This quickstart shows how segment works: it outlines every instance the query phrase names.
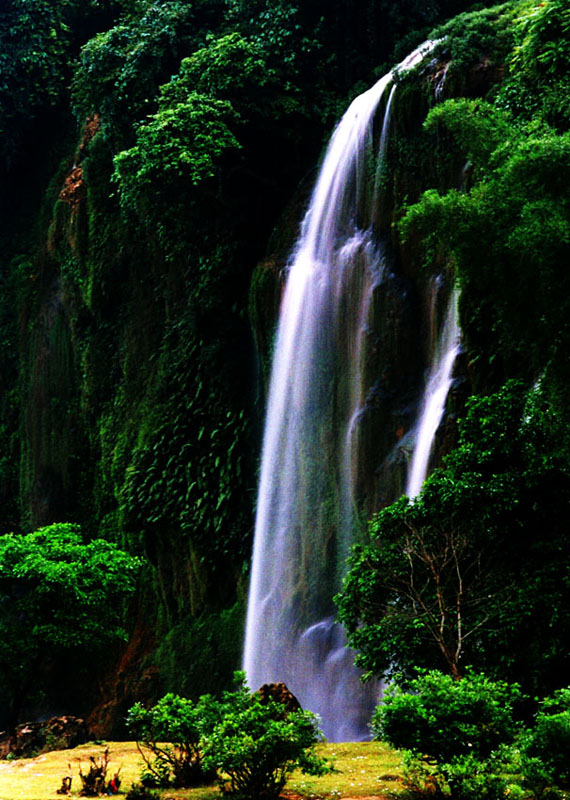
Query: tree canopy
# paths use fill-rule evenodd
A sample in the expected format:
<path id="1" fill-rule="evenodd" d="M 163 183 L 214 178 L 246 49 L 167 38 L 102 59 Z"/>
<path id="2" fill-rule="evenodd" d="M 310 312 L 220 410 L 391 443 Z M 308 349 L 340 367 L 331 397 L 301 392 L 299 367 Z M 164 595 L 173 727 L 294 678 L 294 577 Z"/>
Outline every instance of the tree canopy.
<path id="1" fill-rule="evenodd" d="M 10 694 L 11 724 L 16 724 L 21 707 L 32 689 L 37 690 L 46 679 L 46 670 L 58 656 L 80 649 L 95 653 L 111 643 L 127 638 L 122 621 L 125 601 L 133 593 L 140 562 L 113 544 L 102 539 L 85 542 L 77 525 L 58 523 L 26 535 L 6 534 L 0 537 L 0 673 Z"/>

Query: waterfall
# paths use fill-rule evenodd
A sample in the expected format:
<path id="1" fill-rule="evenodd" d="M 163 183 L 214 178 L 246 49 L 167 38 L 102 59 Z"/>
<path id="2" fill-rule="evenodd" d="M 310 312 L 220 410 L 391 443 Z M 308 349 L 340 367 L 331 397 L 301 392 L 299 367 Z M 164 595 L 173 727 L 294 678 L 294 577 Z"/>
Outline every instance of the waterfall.
<path id="1" fill-rule="evenodd" d="M 460 345 L 460 335 L 458 319 L 458 291 L 454 287 L 448 301 L 444 324 L 432 358 L 432 363 L 426 384 L 416 431 L 416 440 L 405 493 L 413 499 L 420 491 L 423 483 L 427 476 L 430 456 L 435 436 L 443 415 L 446 399 L 451 386 L 453 369 Z M 436 296 L 434 292 L 434 304 Z"/>
<path id="2" fill-rule="evenodd" d="M 357 526 L 355 487 L 358 458 L 358 418 L 364 399 L 363 372 L 372 294 L 382 283 L 385 265 L 384 247 L 372 229 L 379 197 L 379 176 L 374 174 L 375 164 L 382 164 L 390 122 L 394 85 L 392 72 L 354 100 L 332 135 L 289 268 L 276 339 L 263 446 L 243 665 L 252 689 L 266 682 L 284 681 L 302 704 L 320 715 L 324 733 L 333 742 L 367 738 L 371 711 L 378 697 L 374 685 L 363 686 L 353 665 L 353 653 L 346 648 L 342 629 L 334 621 L 333 595 L 340 589 L 346 560 Z M 431 46 L 423 45 L 399 66 L 400 71 L 414 66 Z M 385 103 L 381 130 L 374 136 L 374 120 L 380 104 Z"/>

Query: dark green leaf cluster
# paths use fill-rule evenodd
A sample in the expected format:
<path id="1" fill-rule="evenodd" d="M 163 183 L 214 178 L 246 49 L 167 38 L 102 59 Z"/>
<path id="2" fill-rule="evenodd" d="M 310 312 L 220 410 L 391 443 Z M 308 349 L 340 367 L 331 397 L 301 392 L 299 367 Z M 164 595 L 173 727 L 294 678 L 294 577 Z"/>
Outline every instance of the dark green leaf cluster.
<path id="1" fill-rule="evenodd" d="M 373 735 L 404 751 L 404 779 L 409 789 L 423 795 L 432 792 L 458 800 L 490 800 L 504 796 L 507 789 L 506 773 L 511 771 L 509 745 L 513 744 L 521 726 L 515 720 L 517 707 L 522 699 L 517 685 L 491 681 L 483 675 L 470 672 L 460 681 L 436 671 L 422 673 L 409 683 L 410 692 L 404 692 L 396 685 L 389 686 L 383 698 L 383 704 L 376 709 L 372 725 Z"/>
<path id="2" fill-rule="evenodd" d="M 569 761 L 570 745 L 570 689 L 562 689 L 541 701 L 531 726 L 525 729 L 519 718 L 527 700 L 520 692 L 519 685 L 493 681 L 469 670 L 460 682 L 437 671 L 420 672 L 409 684 L 406 692 L 396 684 L 388 686 L 381 705 L 376 710 L 372 725 L 373 735 L 403 750 L 404 778 L 408 788 L 422 796 L 435 790 L 441 796 L 449 795 L 454 800 L 490 800 L 508 795 L 522 796 L 559 798 L 570 783 Z"/>
<path id="3" fill-rule="evenodd" d="M 132 148 L 118 154 L 115 159 L 115 178 L 119 184 L 122 207 L 136 211 L 143 210 L 142 217 L 148 217 L 148 206 L 158 189 L 162 192 L 166 190 L 175 191 L 177 183 L 187 182 L 196 185 L 215 176 L 215 164 L 226 150 L 240 146 L 229 127 L 237 118 L 230 104 L 192 91 L 181 103 L 158 112 L 149 122 L 140 126 L 137 132 L 137 144 Z"/>
<path id="4" fill-rule="evenodd" d="M 76 113 L 81 120 L 96 113 L 101 115 L 106 135 L 120 144 L 132 140 L 132 125 L 155 109 L 155 97 L 158 88 L 177 68 L 181 57 L 195 48 L 204 36 L 197 25 L 196 5 L 182 0 L 171 0 L 167 2 L 155 3 L 146 2 L 125 17 L 115 26 L 95 36 L 82 48 L 79 66 L 75 73 L 73 84 L 73 102 Z"/>
<path id="5" fill-rule="evenodd" d="M 232 675 L 242 656 L 243 638 L 245 622 L 245 599 L 239 599 L 231 608 L 206 608 L 197 619 L 190 611 L 179 614 L 178 620 L 167 629 L 161 637 L 159 646 L 154 660 L 160 672 L 162 685 L 165 691 L 172 691 L 194 699 L 204 692 L 219 692 L 221 687 L 231 686 Z M 224 575 L 220 582 L 227 580 Z"/>
<path id="6" fill-rule="evenodd" d="M 455 79 L 460 86 L 463 82 L 462 76 L 466 75 L 470 69 L 484 61 L 500 66 L 514 44 L 514 22 L 518 16 L 517 4 L 510 2 L 498 4 L 488 3 L 492 7 L 460 14 L 431 32 L 430 38 L 440 41 L 435 51 L 436 55 L 450 63 L 450 79 Z"/>
<path id="7" fill-rule="evenodd" d="M 526 786 L 531 789 L 535 797 L 543 796 L 549 788 L 552 792 L 553 787 L 567 789 L 570 785 L 570 687 L 559 691 L 541 701 L 533 726 L 525 732 L 521 742 L 521 765 Z"/>
<path id="8" fill-rule="evenodd" d="M 243 540 L 242 498 L 236 490 L 245 483 L 244 444 L 250 430 L 244 411 L 227 408 L 220 398 L 221 388 L 203 372 L 209 364 L 204 359 L 206 348 L 204 342 L 195 343 L 189 338 L 189 347 L 181 351 L 188 360 L 167 362 L 166 374 L 157 385 L 161 396 L 166 389 L 169 396 L 160 397 L 160 404 L 150 409 L 145 428 L 140 431 L 126 474 L 121 497 L 125 524 L 129 530 L 145 532 L 148 536 L 148 554 L 154 561 L 155 553 L 150 541 L 157 535 L 174 527 L 196 548 L 200 559 L 213 566 L 243 550 L 246 544 Z M 188 362 L 194 363 L 195 374 L 187 375 Z"/>
<path id="9" fill-rule="evenodd" d="M 18 139 L 29 122 L 42 106 L 53 106 L 58 100 L 65 81 L 70 33 L 67 23 L 67 13 L 75 0 L 16 0 L 10 3 L 3 3 L 0 17 L 0 160 L 10 162 L 18 146 Z"/>
<path id="10" fill-rule="evenodd" d="M 544 120 L 547 124 L 560 131 L 568 131 L 570 124 L 570 114 L 567 101 L 568 79 L 570 68 L 570 52 L 568 44 L 570 25 L 569 9 L 563 0 L 551 0 L 530 7 L 514 28 L 516 45 L 506 61 L 507 74 L 497 92 L 496 103 L 524 120 Z"/>
<path id="11" fill-rule="evenodd" d="M 136 739 L 146 766 L 146 783 L 161 786 L 173 785 L 179 787 L 193 786 L 209 781 L 212 776 L 205 771 L 202 761 L 202 732 L 210 728 L 219 721 L 219 706 L 210 695 L 203 695 L 197 703 L 171 693 L 166 695 L 154 706 L 148 709 L 137 703 L 128 711 L 127 724 L 131 732 Z"/>
<path id="12" fill-rule="evenodd" d="M 469 345 L 475 350 L 500 352 L 504 362 L 511 361 L 511 373 L 533 374 L 551 359 L 557 361 L 564 356 L 568 334 L 568 308 L 564 298 L 570 296 L 566 266 L 570 258 L 570 199 L 568 195 L 570 140 L 568 133 L 559 134 L 549 129 L 522 129 L 506 114 L 495 107 L 481 101 L 453 100 L 433 109 L 426 123 L 428 127 L 445 126 L 470 160 L 467 177 L 471 191 L 452 190 L 443 195 L 434 190 L 426 191 L 418 203 L 408 208 L 400 226 L 404 237 L 415 235 L 421 237 L 426 264 L 436 258 L 448 258 L 454 264 L 463 293 L 462 314 Z"/>
<path id="13" fill-rule="evenodd" d="M 569 62 L 564 43 L 569 20 L 566 4 L 551 0 L 538 4 L 515 3 L 457 18 L 439 33 L 448 37 L 439 47 L 451 54 L 451 67 L 461 62 L 461 56 L 451 51 L 463 42 L 462 22 L 482 41 L 473 52 L 474 63 L 489 69 L 488 58 L 495 59 L 496 68 L 506 63 L 506 78 L 487 94 L 488 100 L 454 99 L 432 108 L 424 125 L 433 141 L 440 142 L 441 152 L 453 152 L 458 163 L 465 163 L 462 187 L 444 192 L 429 188 L 416 203 L 408 207 L 399 227 L 405 240 L 417 241 L 427 266 L 435 262 L 452 264 L 462 289 L 462 324 L 471 352 L 492 362 L 498 356 L 506 375 L 526 374 L 532 379 L 548 364 L 552 380 L 562 386 L 568 334 L 568 309 L 563 299 L 569 295 L 565 266 L 570 258 L 569 158 L 567 80 Z M 492 38 L 502 42 L 500 54 L 492 55 Z"/>

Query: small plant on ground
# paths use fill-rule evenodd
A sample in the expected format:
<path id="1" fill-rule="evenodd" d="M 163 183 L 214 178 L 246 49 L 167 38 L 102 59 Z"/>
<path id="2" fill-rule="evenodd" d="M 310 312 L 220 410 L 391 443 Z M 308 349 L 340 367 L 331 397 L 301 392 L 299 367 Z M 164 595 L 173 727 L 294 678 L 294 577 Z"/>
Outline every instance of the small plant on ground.
<path id="1" fill-rule="evenodd" d="M 140 783 L 133 783 L 126 796 L 126 800 L 158 800 L 159 796 L 149 788 Z"/>
<path id="2" fill-rule="evenodd" d="M 80 796 L 93 797 L 99 796 L 105 792 L 107 787 L 106 782 L 106 778 L 109 760 L 109 751 L 107 748 L 102 755 L 98 758 L 91 756 L 89 770 L 84 774 L 80 766 L 79 771 L 79 775 L 82 782 L 82 790 L 79 792 Z"/>
<path id="3" fill-rule="evenodd" d="M 72 773 L 71 766 L 68 762 L 68 771 L 66 775 L 62 777 L 61 782 L 61 787 L 56 790 L 56 794 L 61 795 L 68 795 L 71 793 L 72 781 Z"/>

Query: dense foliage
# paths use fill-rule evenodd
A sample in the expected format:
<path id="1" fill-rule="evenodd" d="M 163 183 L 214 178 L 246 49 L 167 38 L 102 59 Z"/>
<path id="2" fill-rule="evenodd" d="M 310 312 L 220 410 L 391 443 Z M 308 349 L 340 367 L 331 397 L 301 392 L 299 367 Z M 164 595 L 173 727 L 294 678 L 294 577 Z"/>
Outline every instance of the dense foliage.
<path id="1" fill-rule="evenodd" d="M 570 21 L 566 4 L 555 1 L 543 3 L 507 3 L 460 16 L 434 32 L 438 39 L 429 97 L 419 91 L 419 75 L 401 76 L 401 90 L 426 116 L 422 134 L 413 133 L 413 155 L 407 135 L 409 121 L 402 115 L 390 153 L 396 193 L 408 193 L 395 228 L 410 256 L 430 275 L 436 270 L 454 277 L 461 290 L 460 316 L 471 377 L 481 393 L 468 402 L 456 447 L 413 503 L 404 498 L 374 516 L 367 541 L 355 547 L 343 593 L 338 599 L 340 616 L 359 655 L 357 660 L 369 675 L 401 670 L 409 678 L 417 665 L 442 668 L 459 678 L 469 664 L 497 678 L 516 679 L 529 691 L 543 693 L 560 687 L 565 681 L 569 563 L 565 553 L 563 528 L 568 506 L 570 450 L 565 420 L 569 372 L 566 354 L 569 345 L 567 265 L 570 260 L 570 197 L 568 193 L 567 48 L 560 40 Z M 410 178 L 410 158 L 418 173 Z"/>
<path id="2" fill-rule="evenodd" d="M 389 686 L 374 716 L 372 727 L 374 735 L 403 750 L 404 778 L 408 788 L 417 796 L 449 796 L 458 800 L 481 800 L 507 796 L 539 798 L 546 796 L 559 799 L 569 782 L 568 761 L 570 724 L 569 689 L 562 689 L 542 701 L 530 726 L 523 727 L 520 714 L 529 700 L 521 695 L 518 684 L 491 681 L 483 675 L 469 671 L 460 682 L 438 671 L 421 672 L 410 682 L 409 691 L 403 691 L 397 684 Z"/>
<path id="3" fill-rule="evenodd" d="M 75 0 L 64 0 L 60 3 L 53 0 L 33 0 L 29 2 L 14 2 L 4 3 L 0 12 L 0 160 L 2 168 L 11 163 L 16 154 L 20 138 L 33 117 L 44 107 L 52 107 L 58 102 L 65 81 L 70 42 L 69 16 L 76 4 Z"/>
<path id="4" fill-rule="evenodd" d="M 401 227 L 407 235 L 412 229 L 423 237 L 427 262 L 443 252 L 455 262 L 463 293 L 467 332 L 474 347 L 491 344 L 513 371 L 534 374 L 545 364 L 558 365 L 565 351 L 568 311 L 566 300 L 569 294 L 565 266 L 570 256 L 570 229 L 567 187 L 570 140 L 567 132 L 560 133 L 534 120 L 529 126 L 517 123 L 510 113 L 482 101 L 451 100 L 432 110 L 426 122 L 428 129 L 443 127 L 454 139 L 470 163 L 470 192 L 453 190 L 442 196 L 434 189 L 425 193 L 418 204 L 408 210 Z"/>
<path id="5" fill-rule="evenodd" d="M 566 369 L 564 355 L 568 338 L 566 298 L 568 293 L 565 265 L 569 260 L 570 235 L 568 186 L 568 159 L 567 76 L 570 62 L 565 33 L 570 23 L 567 5 L 554 0 L 541 4 L 511 4 L 467 17 L 476 30 L 459 31 L 461 17 L 442 30 L 456 36 L 448 47 L 442 43 L 444 56 L 450 51 L 452 67 L 470 54 L 491 52 L 493 58 L 503 60 L 504 79 L 490 88 L 486 99 L 450 99 L 430 111 L 424 124 L 426 130 L 445 144 L 439 152 L 448 160 L 450 151 L 465 164 L 463 187 L 444 191 L 432 187 L 406 209 L 399 227 L 404 238 L 416 237 L 426 265 L 447 260 L 452 264 L 462 290 L 462 324 L 471 353 L 491 364 L 499 358 L 502 372 L 534 379 L 546 368 L 552 403 L 565 403 Z M 485 38 L 498 37 L 485 45 Z M 496 46 L 502 40 L 502 53 Z"/>
<path id="6" fill-rule="evenodd" d="M 409 788 L 423 796 L 434 791 L 440 795 L 447 793 L 455 800 L 504 796 L 507 789 L 508 757 L 507 746 L 513 743 L 520 727 L 515 720 L 515 709 L 521 698 L 518 686 L 490 681 L 481 674 L 470 673 L 460 682 L 435 670 L 418 676 L 410 684 L 410 693 L 404 692 L 396 685 L 390 686 L 375 713 L 372 727 L 375 738 L 382 738 L 394 746 L 405 751 L 405 779 Z"/>
<path id="7" fill-rule="evenodd" d="M 520 693 L 515 685 L 491 681 L 481 674 L 470 673 L 460 682 L 438 671 L 429 671 L 412 680 L 407 693 L 392 684 L 384 694 L 382 704 L 376 709 L 372 726 L 374 737 L 386 740 L 398 749 L 405 748 L 419 755 L 427 755 L 439 762 L 448 762 L 458 756 L 472 755 L 478 760 L 485 760 L 502 744 L 508 744 L 514 740 L 517 729 L 513 717 L 513 710 L 520 698 Z"/>
<path id="8" fill-rule="evenodd" d="M 46 669 L 55 658 L 82 650 L 91 655 L 126 637 L 123 621 L 124 602 L 134 591 L 139 561 L 103 539 L 85 542 L 77 525 L 58 523 L 26 535 L 6 534 L 0 537 L 0 671 L 10 710 L 8 722 L 12 727 L 17 723 L 19 714 L 30 693 L 40 691 L 49 681 L 49 673 Z"/>
<path id="9" fill-rule="evenodd" d="M 528 395 L 520 384 L 508 384 L 497 394 L 469 400 L 467 415 L 461 426 L 458 446 L 447 459 L 444 467 L 432 473 L 419 497 L 411 503 L 406 497 L 379 513 L 371 522 L 369 542 L 355 546 L 343 592 L 338 599 L 340 617 L 347 629 L 350 644 L 360 651 L 356 661 L 369 673 L 380 675 L 396 669 L 411 674 L 415 665 L 444 667 L 457 677 L 468 663 L 507 679 L 514 674 L 527 689 L 537 691 L 560 686 L 568 667 L 565 643 L 570 633 L 568 611 L 569 572 L 564 529 L 570 489 L 567 460 L 556 433 L 556 422 L 538 387 Z"/>
<path id="10" fill-rule="evenodd" d="M 129 711 L 127 719 L 128 728 L 136 740 L 146 766 L 142 782 L 148 785 L 185 787 L 207 782 L 212 776 L 205 771 L 203 765 L 203 733 L 212 728 L 220 717 L 220 709 L 211 695 L 204 695 L 196 702 L 170 693 L 161 698 L 157 704 L 148 709 L 137 703 Z"/>
<path id="11" fill-rule="evenodd" d="M 143 755 L 147 768 L 142 777 L 143 784 L 162 786 L 189 786 L 210 780 L 217 776 L 222 792 L 232 797 L 251 798 L 278 798 L 290 773 L 297 768 L 308 774 L 318 775 L 330 771 L 330 764 L 315 753 L 315 746 L 320 737 L 316 717 L 310 712 L 301 710 L 287 711 L 283 705 L 274 701 L 265 701 L 247 689 L 244 673 L 236 673 L 238 684 L 237 690 L 224 692 L 219 699 L 204 694 L 195 702 L 169 693 L 148 710 L 139 704 L 131 708 L 128 717 L 129 728 L 149 755 Z"/>
<path id="12" fill-rule="evenodd" d="M 570 688 L 565 688 L 544 699 L 540 705 L 533 725 L 522 738 L 521 763 L 526 785 L 530 788 L 535 796 L 540 796 L 553 787 L 565 789 L 570 785 Z"/>

